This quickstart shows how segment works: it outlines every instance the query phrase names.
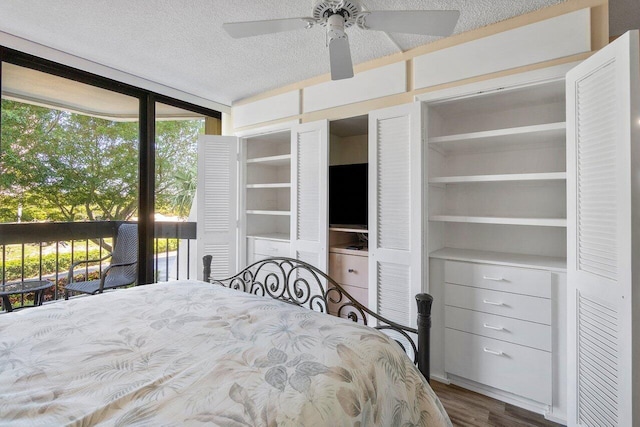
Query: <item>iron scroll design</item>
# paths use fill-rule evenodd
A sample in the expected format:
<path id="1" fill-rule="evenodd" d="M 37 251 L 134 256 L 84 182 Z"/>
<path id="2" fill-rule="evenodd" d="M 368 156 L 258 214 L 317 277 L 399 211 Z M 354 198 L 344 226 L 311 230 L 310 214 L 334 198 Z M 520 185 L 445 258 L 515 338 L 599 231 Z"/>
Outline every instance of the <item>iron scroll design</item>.
<path id="1" fill-rule="evenodd" d="M 261 296 L 266 296 L 309 309 L 342 317 L 364 325 L 375 324 L 374 328 L 380 330 L 394 338 L 404 350 L 413 360 L 428 381 L 429 379 L 429 349 L 432 297 L 427 294 L 416 294 L 418 306 L 417 328 L 401 325 L 375 313 L 355 299 L 339 284 L 325 273 L 310 264 L 296 259 L 283 257 L 269 258 L 253 263 L 234 275 L 223 279 L 211 278 L 211 266 L 212 256 L 208 255 L 203 257 L 204 266 L 203 277 L 205 281 L 233 289 Z"/>

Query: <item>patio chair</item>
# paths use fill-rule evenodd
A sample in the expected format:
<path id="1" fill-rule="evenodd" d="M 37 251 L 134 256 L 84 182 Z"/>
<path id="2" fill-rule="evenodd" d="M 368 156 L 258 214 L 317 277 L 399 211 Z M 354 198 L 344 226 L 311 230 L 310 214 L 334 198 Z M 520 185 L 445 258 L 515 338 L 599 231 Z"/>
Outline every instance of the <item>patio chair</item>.
<path id="1" fill-rule="evenodd" d="M 84 260 L 76 262 L 71 265 L 69 270 L 67 284 L 65 288 L 65 299 L 69 298 L 71 292 L 91 294 L 101 293 L 106 289 L 111 289 L 134 284 L 137 278 L 138 238 L 137 224 L 123 224 L 118 227 L 113 252 L 104 257 L 96 260 Z M 74 281 L 74 270 L 78 265 L 102 261 L 111 257 L 111 263 L 102 272 L 100 279 L 77 282 Z"/>

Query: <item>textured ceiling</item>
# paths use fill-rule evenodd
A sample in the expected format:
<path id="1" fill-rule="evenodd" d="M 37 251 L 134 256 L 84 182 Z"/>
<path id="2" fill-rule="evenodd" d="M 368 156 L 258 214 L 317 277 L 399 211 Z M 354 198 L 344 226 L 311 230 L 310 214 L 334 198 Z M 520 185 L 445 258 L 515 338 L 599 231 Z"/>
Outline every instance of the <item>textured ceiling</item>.
<path id="1" fill-rule="evenodd" d="M 325 48 L 324 30 L 320 28 L 241 39 L 232 39 L 222 30 L 221 23 L 228 22 L 311 16 L 313 0 L 148 0 L 142 1 L 120 0 L 0 0 L 0 30 L 125 72 L 227 105 L 236 100 L 329 72 L 328 52 Z M 458 9 L 462 13 L 454 33 L 463 32 L 564 1 L 555 0 L 362 0 L 366 10 Z M 438 38 L 386 33 L 349 28 L 349 35 L 353 60 L 355 64 L 410 49 Z"/>
<path id="2" fill-rule="evenodd" d="M 640 28 L 640 0 L 609 0 L 609 16 L 610 36 L 618 36 L 629 30 Z"/>

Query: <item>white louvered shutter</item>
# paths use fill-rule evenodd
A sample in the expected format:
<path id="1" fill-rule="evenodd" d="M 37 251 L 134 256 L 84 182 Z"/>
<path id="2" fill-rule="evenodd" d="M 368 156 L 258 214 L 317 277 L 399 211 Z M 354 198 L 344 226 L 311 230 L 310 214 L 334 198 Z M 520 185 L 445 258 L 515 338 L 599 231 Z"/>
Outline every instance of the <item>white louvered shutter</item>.
<path id="1" fill-rule="evenodd" d="M 237 137 L 204 135 L 198 139 L 197 227 L 197 250 L 199 263 L 204 255 L 212 255 L 212 277 L 224 278 L 229 276 L 237 271 L 237 215 L 238 197 L 237 184 L 238 180 L 237 171 L 238 141 Z M 202 280 L 202 268 L 198 268 L 198 278 Z"/>
<path id="2" fill-rule="evenodd" d="M 385 317 L 405 325 L 415 325 L 417 312 L 415 295 L 422 291 L 423 272 L 427 272 L 422 251 L 423 228 L 422 221 L 423 205 L 422 178 L 422 115 L 420 102 L 371 112 L 369 116 L 369 295 L 369 307 Z"/>
<path id="3" fill-rule="evenodd" d="M 292 128 L 292 197 L 291 204 L 292 208 L 291 229 L 291 256 L 309 263 L 327 273 L 328 254 L 327 250 L 328 238 L 328 120 L 321 121 L 297 125 Z"/>
<path id="4" fill-rule="evenodd" d="M 638 206 L 633 206 L 632 197 L 638 198 L 638 155 L 640 108 L 638 60 L 638 31 L 625 35 L 586 60 L 567 74 L 567 144 L 568 254 L 567 263 L 568 285 L 568 373 L 569 425 L 590 426 L 640 426 L 638 410 L 640 389 L 638 335 L 632 328 L 638 326 L 638 297 L 632 294 L 639 281 L 633 277 L 633 268 L 640 267 L 637 254 L 633 257 L 633 234 L 638 232 Z"/>

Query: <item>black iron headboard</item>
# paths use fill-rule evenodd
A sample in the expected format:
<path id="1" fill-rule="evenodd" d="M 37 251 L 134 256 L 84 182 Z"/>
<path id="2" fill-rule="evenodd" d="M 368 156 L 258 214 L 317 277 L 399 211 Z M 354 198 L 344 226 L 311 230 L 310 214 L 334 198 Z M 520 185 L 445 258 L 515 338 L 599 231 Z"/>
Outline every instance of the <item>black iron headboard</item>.
<path id="1" fill-rule="evenodd" d="M 210 277 L 212 256 L 208 255 L 203 257 L 204 266 L 203 277 L 205 281 L 226 287 L 262 296 L 267 296 L 316 311 L 340 316 L 367 325 L 371 323 L 374 328 L 387 332 L 403 347 L 408 354 L 412 354 L 416 365 L 429 382 L 430 376 L 430 367 L 429 362 L 430 346 L 431 308 L 433 299 L 429 294 L 423 293 L 416 295 L 418 312 L 416 328 L 401 325 L 389 320 L 370 310 L 354 298 L 330 277 L 312 265 L 296 259 L 282 257 L 265 259 L 250 265 L 231 277 L 220 279 Z"/>

